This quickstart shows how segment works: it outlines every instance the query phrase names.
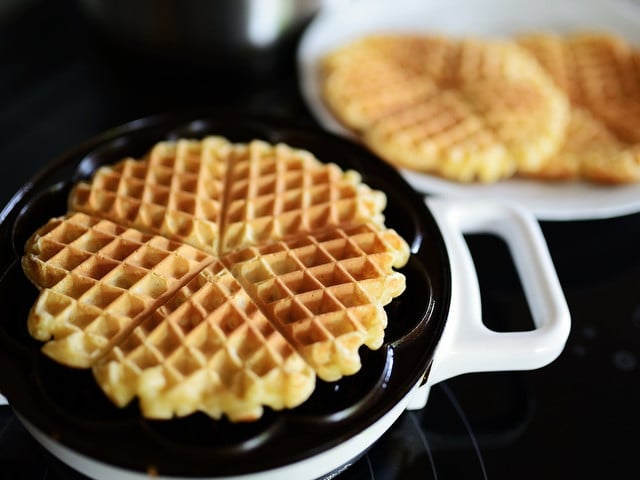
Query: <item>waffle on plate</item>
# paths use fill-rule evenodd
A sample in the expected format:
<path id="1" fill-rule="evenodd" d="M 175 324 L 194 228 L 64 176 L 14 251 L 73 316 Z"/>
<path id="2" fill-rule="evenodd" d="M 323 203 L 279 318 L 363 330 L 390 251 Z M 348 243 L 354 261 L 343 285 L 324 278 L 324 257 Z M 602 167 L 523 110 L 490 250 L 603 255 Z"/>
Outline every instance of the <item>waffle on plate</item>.
<path id="1" fill-rule="evenodd" d="M 640 52 L 620 38 L 604 32 L 585 32 L 565 35 L 536 32 L 501 40 L 445 37 L 427 34 L 371 34 L 335 49 L 324 58 L 320 67 L 321 94 L 326 104 L 340 122 L 354 133 L 366 146 L 393 165 L 462 182 L 492 182 L 517 176 L 549 181 L 580 179 L 599 183 L 622 184 L 640 181 Z"/>

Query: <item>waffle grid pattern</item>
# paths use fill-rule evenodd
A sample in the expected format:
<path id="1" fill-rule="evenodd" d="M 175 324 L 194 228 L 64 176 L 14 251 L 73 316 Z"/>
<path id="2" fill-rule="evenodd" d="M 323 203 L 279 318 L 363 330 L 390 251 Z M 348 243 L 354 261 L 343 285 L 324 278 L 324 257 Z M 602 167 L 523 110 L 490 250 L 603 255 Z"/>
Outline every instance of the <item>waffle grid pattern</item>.
<path id="1" fill-rule="evenodd" d="M 63 221 L 54 221 L 42 236 L 37 236 L 32 247 L 33 255 L 28 250 L 23 262 L 31 281 L 46 288 L 35 303 L 28 325 L 30 333 L 37 339 L 47 340 L 53 335 L 54 339 L 45 344 L 44 351 L 59 358 L 67 358 L 72 366 L 88 367 L 121 336 L 125 335 L 138 318 L 146 314 L 175 291 L 185 278 L 195 274 L 210 260 L 208 255 L 190 246 L 170 241 L 162 237 L 151 236 L 79 213 Z"/>
<path id="2" fill-rule="evenodd" d="M 384 219 L 381 213 L 385 205 L 385 196 L 380 192 L 374 191 L 362 184 L 360 176 L 355 171 L 344 172 L 332 164 L 322 164 L 307 152 L 280 145 L 274 147 L 262 142 L 254 142 L 237 149 L 230 162 L 224 224 L 224 242 L 221 253 L 244 246 L 268 242 L 348 223 L 372 222 L 382 224 Z"/>
<path id="3" fill-rule="evenodd" d="M 501 40 L 449 37 L 426 34 L 386 34 L 365 36 L 335 49 L 322 59 L 319 71 L 322 98 L 337 120 L 350 130 L 371 150 L 394 165 L 460 182 L 492 182 L 515 177 L 552 181 L 579 180 L 605 184 L 625 184 L 640 181 L 640 51 L 623 39 L 611 33 L 586 31 L 564 35 L 541 32 L 528 33 Z"/>
<path id="4" fill-rule="evenodd" d="M 568 121 L 568 102 L 537 62 L 517 46 L 509 42 L 469 39 L 457 40 L 434 36 L 382 35 L 362 38 L 329 54 L 322 66 L 322 95 L 330 109 L 345 126 L 355 131 L 367 146 L 392 164 L 420 171 L 435 173 L 450 179 L 466 182 L 475 181 L 491 182 L 512 176 L 521 166 L 533 167 L 560 147 Z M 381 93 L 368 83 L 373 72 L 385 90 Z"/>
<path id="5" fill-rule="evenodd" d="M 262 415 L 262 406 L 266 405 L 277 410 L 299 404 L 311 393 L 315 384 L 315 374 L 290 345 L 275 329 L 226 269 L 217 262 L 201 272 L 172 298 L 149 317 L 120 345 L 116 346 L 104 360 L 100 361 L 94 370 L 96 376 L 109 396 L 119 405 L 127 405 L 136 394 L 140 397 L 142 409 L 148 416 L 165 418 L 175 414 L 181 416 L 200 409 L 216 419 L 225 413 L 233 420 L 257 418 Z"/>
<path id="6" fill-rule="evenodd" d="M 611 34 L 584 32 L 566 36 L 547 33 L 528 34 L 517 38 L 518 43 L 532 54 L 571 101 L 570 119 L 565 142 L 558 152 L 550 157 L 538 168 L 522 172 L 535 178 L 556 180 L 582 178 L 600 183 L 621 184 L 640 181 L 640 72 L 639 53 L 622 39 Z"/>
<path id="7" fill-rule="evenodd" d="M 361 365 L 358 350 L 363 344 L 375 350 L 380 347 L 387 318 L 382 308 L 405 289 L 404 276 L 393 272 L 392 265 L 405 265 L 409 254 L 398 245 L 390 246 L 389 241 L 397 241 L 397 237 L 389 232 L 379 232 L 366 225 L 348 230 L 337 229 L 316 237 L 308 236 L 289 242 L 281 242 L 242 250 L 225 258 L 236 277 L 263 309 L 268 312 L 276 325 L 324 380 L 331 381 L 358 371 Z"/>
<path id="8" fill-rule="evenodd" d="M 305 401 L 315 388 L 316 376 L 333 381 L 360 369 L 359 347 L 380 348 L 387 320 L 384 306 L 405 289 L 405 276 L 393 270 L 407 263 L 410 249 L 401 237 L 384 226 L 385 194 L 369 189 L 355 172 L 343 172 L 335 165 L 322 164 L 308 152 L 257 141 L 233 145 L 216 136 L 202 140 L 159 144 L 141 161 L 129 159 L 99 170 L 91 182 L 78 185 L 71 193 L 70 213 L 41 227 L 26 244 L 23 267 L 30 280 L 41 290 L 27 322 L 32 336 L 45 342 L 42 350 L 60 363 L 92 369 L 99 386 L 116 405 L 124 406 L 137 396 L 143 415 L 156 419 L 202 411 L 217 419 L 223 415 L 234 421 L 252 420 L 262 416 L 264 405 L 276 410 L 294 407 Z M 196 199 L 203 196 L 218 204 L 217 220 L 212 225 L 217 242 L 204 248 L 185 230 L 182 235 L 165 233 L 172 209 L 184 210 L 186 215 L 199 214 Z M 163 222 L 144 223 L 144 214 L 152 208 L 159 207 Z M 238 232 L 259 231 L 254 235 L 229 235 L 224 226 L 239 225 Z M 119 202 L 136 204 L 130 215 L 112 206 Z M 224 179 L 217 183 L 204 187 L 211 178 Z M 197 184 L 197 192 L 185 193 Z"/>
<path id="9" fill-rule="evenodd" d="M 113 166 L 103 167 L 97 171 L 90 183 L 80 183 L 74 190 L 70 198 L 71 209 L 92 214 L 99 212 L 102 217 L 147 231 L 192 244 L 211 253 L 217 253 L 218 227 L 220 221 L 222 192 L 226 164 L 225 160 L 232 145 L 218 137 L 211 137 L 201 142 L 184 140 L 179 142 L 164 142 L 157 144 L 144 160 L 127 159 Z"/>

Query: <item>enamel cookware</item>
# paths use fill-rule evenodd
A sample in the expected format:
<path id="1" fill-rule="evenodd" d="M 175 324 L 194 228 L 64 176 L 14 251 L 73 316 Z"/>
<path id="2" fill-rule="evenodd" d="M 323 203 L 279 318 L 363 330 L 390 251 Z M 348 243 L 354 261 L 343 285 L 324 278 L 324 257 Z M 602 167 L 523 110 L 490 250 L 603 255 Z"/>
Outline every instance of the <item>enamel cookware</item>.
<path id="1" fill-rule="evenodd" d="M 555 359 L 563 349 L 570 327 L 569 313 L 545 243 L 536 221 L 525 210 L 495 203 L 446 200 L 419 196 L 393 168 L 353 143 L 317 129 L 292 124 L 280 119 L 223 112 L 202 111 L 158 116 L 138 120 L 98 135 L 55 159 L 17 192 L 0 214 L 0 234 L 2 238 L 0 292 L 3 314 L 0 318 L 0 390 L 31 434 L 56 456 L 91 478 L 144 479 L 151 474 L 159 478 L 296 479 L 331 477 L 365 452 L 393 423 L 406 408 L 426 408 L 430 385 L 466 372 L 531 369 L 542 367 Z M 384 345 L 377 351 L 361 351 L 363 367 L 357 374 L 333 383 L 319 382 L 311 398 L 297 409 L 280 412 L 266 411 L 260 421 L 240 424 L 213 420 L 202 414 L 166 421 L 143 420 L 135 402 L 123 410 L 113 406 L 100 391 L 89 371 L 69 369 L 48 359 L 40 351 L 40 343 L 28 336 L 25 320 L 38 292 L 22 274 L 20 259 L 26 238 L 51 217 L 65 214 L 68 190 L 78 180 L 88 178 L 97 167 L 131 156 L 140 157 L 157 141 L 184 137 L 197 138 L 210 134 L 223 135 L 235 142 L 259 138 L 273 143 L 282 142 L 311 151 L 321 160 L 359 171 L 368 185 L 387 193 L 386 224 L 399 232 L 411 246 L 411 259 L 402 270 L 407 279 L 407 290 L 386 308 L 389 320 Z M 493 332 L 482 323 L 479 288 L 464 233 L 487 232 L 501 236 L 510 247 L 536 325 L 531 331 Z"/>

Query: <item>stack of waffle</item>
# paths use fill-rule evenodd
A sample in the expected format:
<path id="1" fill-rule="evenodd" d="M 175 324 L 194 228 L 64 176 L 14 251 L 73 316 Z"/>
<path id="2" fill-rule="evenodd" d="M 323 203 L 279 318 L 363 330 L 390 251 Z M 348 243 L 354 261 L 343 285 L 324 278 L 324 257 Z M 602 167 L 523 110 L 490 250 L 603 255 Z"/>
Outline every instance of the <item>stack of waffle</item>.
<path id="1" fill-rule="evenodd" d="M 396 166 L 437 175 L 459 182 L 493 182 L 515 176 L 524 176 L 543 180 L 580 178 L 595 182 L 626 183 L 640 180 L 640 136 L 637 124 L 640 120 L 640 53 L 620 39 L 610 35 L 585 33 L 568 36 L 533 34 L 509 40 L 458 39 L 427 35 L 378 35 L 361 38 L 334 51 L 325 57 L 321 66 L 322 97 L 335 116 L 374 152 Z"/>
<path id="2" fill-rule="evenodd" d="M 89 182 L 78 183 L 70 194 L 68 215 L 50 221 L 28 239 L 22 263 L 26 276 L 41 290 L 27 320 L 30 334 L 44 343 L 43 352 L 58 362 L 77 368 L 91 368 L 100 387 L 117 406 L 125 406 L 137 397 L 144 416 L 164 419 L 202 411 L 217 419 L 225 414 L 232 422 L 260 418 L 265 406 L 277 410 L 301 405 L 315 389 L 316 376 L 329 382 L 357 372 L 361 366 L 358 350 L 363 345 L 373 349 L 381 347 L 387 318 L 383 307 L 405 290 L 405 277 L 395 270 L 408 262 L 409 247 L 397 233 L 384 225 L 385 194 L 368 188 L 355 171 L 343 171 L 334 164 L 323 164 L 307 151 L 257 141 L 236 145 L 218 136 L 204 139 L 157 143 L 144 159 L 127 159 L 99 169 Z"/>

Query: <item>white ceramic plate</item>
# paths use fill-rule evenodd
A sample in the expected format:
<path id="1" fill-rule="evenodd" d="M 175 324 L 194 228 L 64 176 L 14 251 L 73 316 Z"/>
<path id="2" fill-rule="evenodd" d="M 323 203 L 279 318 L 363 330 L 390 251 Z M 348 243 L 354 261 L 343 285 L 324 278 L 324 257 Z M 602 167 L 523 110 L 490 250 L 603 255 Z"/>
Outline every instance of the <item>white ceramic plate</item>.
<path id="1" fill-rule="evenodd" d="M 326 129 L 344 136 L 350 136 L 325 107 L 319 95 L 317 68 L 319 59 L 333 49 L 351 40 L 372 32 L 428 32 L 455 35 L 480 35 L 488 37 L 506 37 L 519 32 L 547 30 L 562 33 L 580 30 L 596 30 L 614 32 L 640 46 L 640 3 L 633 0 L 557 0 L 553 2 L 525 0 L 342 0 L 332 3 L 314 19 L 302 37 L 298 51 L 298 67 L 302 93 L 313 115 Z M 640 185 L 608 187 L 581 182 L 548 183 L 518 179 L 508 180 L 488 185 L 466 185 L 419 173 L 403 170 L 403 175 L 418 191 L 460 198 L 485 199 L 517 202 L 526 207 L 542 220 L 570 220 L 607 218 L 640 211 Z"/>

